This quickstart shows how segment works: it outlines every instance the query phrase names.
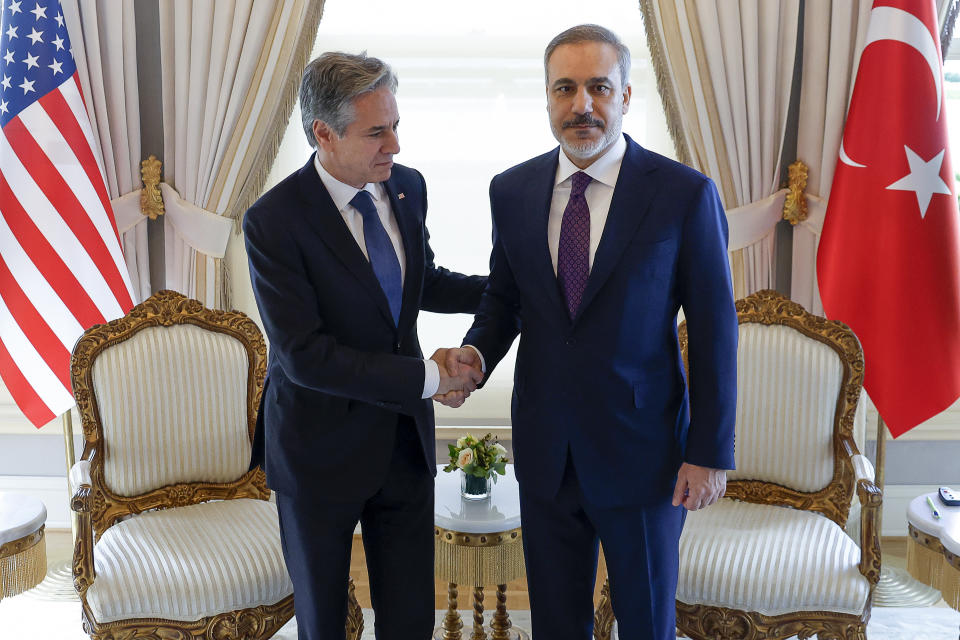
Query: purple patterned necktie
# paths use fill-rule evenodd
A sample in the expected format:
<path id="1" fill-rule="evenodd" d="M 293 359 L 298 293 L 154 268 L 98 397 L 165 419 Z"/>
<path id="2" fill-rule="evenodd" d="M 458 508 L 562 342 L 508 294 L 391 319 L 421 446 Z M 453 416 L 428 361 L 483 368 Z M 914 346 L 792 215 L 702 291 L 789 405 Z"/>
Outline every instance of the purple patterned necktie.
<path id="1" fill-rule="evenodd" d="M 569 200 L 563 214 L 559 241 L 557 263 L 557 275 L 567 306 L 570 318 L 574 318 L 581 301 L 589 273 L 590 219 L 589 209 L 584 194 L 586 188 L 593 178 L 579 170 L 572 177 L 572 186 Z"/>

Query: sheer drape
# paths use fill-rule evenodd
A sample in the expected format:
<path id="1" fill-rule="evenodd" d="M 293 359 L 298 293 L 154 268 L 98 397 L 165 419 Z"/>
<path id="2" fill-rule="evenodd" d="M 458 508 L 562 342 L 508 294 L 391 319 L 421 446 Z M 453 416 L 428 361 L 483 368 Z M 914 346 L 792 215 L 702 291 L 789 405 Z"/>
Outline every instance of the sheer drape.
<path id="1" fill-rule="evenodd" d="M 715 180 L 727 211 L 735 295 L 739 298 L 762 288 L 772 288 L 775 282 L 773 246 L 775 224 L 780 219 L 785 191 L 778 191 L 781 156 L 795 60 L 800 1 L 741 0 L 728 2 L 671 0 L 641 0 L 653 62 L 657 69 L 658 83 L 679 158 Z"/>
<path id="2" fill-rule="evenodd" d="M 166 286 L 217 308 L 229 307 L 229 284 L 222 259 L 233 223 L 258 194 L 277 149 L 296 94 L 296 86 L 315 38 L 324 0 L 290 0 L 279 3 L 250 0 L 160 0 L 160 30 L 163 97 L 165 179 L 170 188 L 164 189 Z"/>
<path id="3" fill-rule="evenodd" d="M 62 5 L 87 109 L 97 144 L 96 152 L 104 173 L 106 184 L 112 203 L 135 299 L 139 303 L 151 294 L 146 218 L 140 212 L 139 202 L 141 149 L 138 75 L 136 57 L 136 37 L 133 0 L 63 0 Z"/>

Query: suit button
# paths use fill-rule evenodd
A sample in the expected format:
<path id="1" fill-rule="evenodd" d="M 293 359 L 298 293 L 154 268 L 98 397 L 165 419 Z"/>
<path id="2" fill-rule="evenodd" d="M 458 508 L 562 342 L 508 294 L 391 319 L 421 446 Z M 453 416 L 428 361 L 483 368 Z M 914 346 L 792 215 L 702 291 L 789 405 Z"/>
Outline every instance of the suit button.
<path id="1" fill-rule="evenodd" d="M 394 349 L 395 353 L 399 353 L 401 346 L 401 345 L 399 342 L 394 345 Z"/>

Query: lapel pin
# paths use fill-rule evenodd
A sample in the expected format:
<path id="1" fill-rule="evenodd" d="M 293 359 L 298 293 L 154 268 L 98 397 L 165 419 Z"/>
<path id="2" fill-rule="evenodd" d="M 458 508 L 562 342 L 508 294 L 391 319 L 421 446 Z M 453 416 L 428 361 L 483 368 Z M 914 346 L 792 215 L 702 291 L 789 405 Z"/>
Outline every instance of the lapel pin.
<path id="1" fill-rule="evenodd" d="M 397 197 L 399 198 L 397 199 L 403 199 L 405 198 L 405 194 L 403 192 L 399 192 Z"/>

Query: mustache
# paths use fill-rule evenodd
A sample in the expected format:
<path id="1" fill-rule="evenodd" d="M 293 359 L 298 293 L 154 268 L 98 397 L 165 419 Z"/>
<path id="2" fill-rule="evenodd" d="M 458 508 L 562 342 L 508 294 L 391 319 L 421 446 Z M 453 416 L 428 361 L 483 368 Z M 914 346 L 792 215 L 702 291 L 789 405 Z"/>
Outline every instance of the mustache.
<path id="1" fill-rule="evenodd" d="M 578 116 L 573 119 L 562 122 L 562 128 L 568 128 L 576 126 L 583 126 L 583 125 L 600 127 L 602 129 L 606 127 L 604 121 L 594 118 L 586 113 Z"/>

